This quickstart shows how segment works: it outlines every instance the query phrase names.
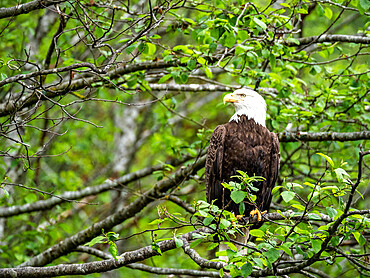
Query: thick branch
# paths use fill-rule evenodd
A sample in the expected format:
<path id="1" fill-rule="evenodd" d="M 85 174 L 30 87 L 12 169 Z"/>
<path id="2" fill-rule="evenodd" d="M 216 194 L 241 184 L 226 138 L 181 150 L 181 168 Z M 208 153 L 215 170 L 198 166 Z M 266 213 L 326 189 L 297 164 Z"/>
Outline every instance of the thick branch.
<path id="1" fill-rule="evenodd" d="M 69 191 L 65 192 L 58 197 L 60 198 L 55 197 L 45 200 L 41 200 L 34 203 L 27 204 L 18 206 L 4 207 L 0 207 L 0 217 L 10 217 L 16 215 L 38 211 L 46 210 L 51 208 L 61 203 L 66 202 L 66 200 L 75 200 L 83 198 L 92 195 L 96 195 L 119 186 L 127 185 L 129 183 L 149 175 L 156 171 L 164 169 L 166 165 L 161 164 L 145 168 L 132 173 L 127 174 L 115 180 L 111 181 L 109 180 L 99 185 L 87 187 L 77 191 Z M 178 160 L 169 162 L 172 166 L 176 166 L 182 163 L 191 159 L 191 157 L 187 157 L 182 160 Z"/>
<path id="2" fill-rule="evenodd" d="M 126 266 L 127 267 L 133 269 L 137 269 L 143 271 L 160 275 L 175 275 L 182 276 L 184 275 L 192 277 L 220 277 L 219 272 L 211 271 L 207 271 L 188 269 L 165 268 L 154 267 L 139 263 L 133 263 Z M 229 277 L 228 275 L 224 276 L 222 277 Z"/>
<path id="3" fill-rule="evenodd" d="M 101 234 L 102 229 L 109 230 L 115 226 L 134 216 L 149 204 L 157 199 L 165 192 L 171 188 L 176 186 L 186 179 L 190 175 L 195 173 L 204 166 L 205 160 L 205 155 L 196 162 L 184 168 L 180 168 L 171 178 L 164 180 L 158 183 L 150 190 L 146 192 L 126 207 L 99 222 L 94 224 L 86 229 L 81 231 L 57 244 L 56 244 L 40 254 L 32 258 L 27 262 L 20 266 L 43 266 L 64 255 L 68 254 L 78 246 L 83 244 L 91 240 L 98 235 Z"/>
<path id="4" fill-rule="evenodd" d="M 66 2 L 66 0 L 35 0 L 30 2 L 11 7 L 5 8 L 0 8 L 0 19 L 5 18 L 16 16 L 22 14 L 26 14 L 34 10 L 43 9 L 49 6 L 64 2 Z"/>
<path id="5" fill-rule="evenodd" d="M 195 262 L 200 266 L 203 268 L 209 268 L 220 269 L 224 267 L 225 263 L 221 262 L 217 262 L 208 260 L 201 257 L 194 249 L 190 248 L 190 245 L 188 241 L 184 238 L 183 239 L 183 249 L 186 254 Z"/>
<path id="6" fill-rule="evenodd" d="M 361 132 L 346 132 L 342 133 L 336 132 L 296 132 L 298 133 L 283 132 L 278 134 L 280 142 L 286 142 L 305 141 L 303 142 L 312 141 L 347 141 L 366 140 L 370 139 L 370 131 L 363 131 Z"/>
<path id="7" fill-rule="evenodd" d="M 158 62 L 145 62 L 137 64 L 127 65 L 123 64 L 115 69 L 110 71 L 104 75 L 97 75 L 92 77 L 80 78 L 69 81 L 64 82 L 58 85 L 53 87 L 49 87 L 47 92 L 44 91 L 45 97 L 39 95 L 35 95 L 31 93 L 24 96 L 20 99 L 7 101 L 0 104 L 0 117 L 6 116 L 16 112 L 21 109 L 29 107 L 37 102 L 41 99 L 53 98 L 64 95 L 70 92 L 79 90 L 88 87 L 90 87 L 93 83 L 101 81 L 102 79 L 113 80 L 125 74 L 138 71 L 145 70 L 165 68 L 181 64 L 178 62 L 166 62 L 160 61 Z"/>
<path id="8" fill-rule="evenodd" d="M 151 273 L 162 275 L 187 275 L 191 276 L 210 277 L 220 277 L 218 272 L 207 271 L 188 269 L 166 268 L 155 267 L 147 265 L 140 263 L 133 263 L 126 265 L 126 267 Z M 108 260 L 113 258 L 111 254 L 101 251 L 97 249 L 85 246 L 79 246 L 75 249 L 78 251 L 90 254 L 103 259 Z"/>
<path id="9" fill-rule="evenodd" d="M 283 44 L 288 46 L 292 46 L 303 45 L 308 44 L 314 41 L 317 43 L 330 42 L 343 42 L 352 43 L 365 44 L 369 44 L 370 42 L 370 37 L 366 37 L 351 35 L 323 35 L 318 38 L 318 36 L 305 37 L 295 39 L 300 43 L 297 43 L 293 41 L 282 41 Z"/>
<path id="10" fill-rule="evenodd" d="M 120 255 L 120 259 L 118 260 L 110 259 L 82 264 L 63 264 L 55 266 L 43 267 L 24 267 L 16 268 L 0 269 L 0 276 L 5 278 L 8 277 L 27 277 L 31 278 L 36 277 L 51 277 L 69 275 L 84 275 L 92 273 L 100 273 L 116 269 L 129 264 L 147 259 L 151 257 L 159 255 L 159 253 L 153 249 L 151 245 L 150 245 L 134 251 L 126 252 Z M 176 248 L 176 244 L 174 240 L 166 240 L 157 243 L 158 247 L 160 248 L 162 253 Z M 182 236 L 182 240 L 191 240 L 194 233 L 200 233 L 196 230 Z"/>

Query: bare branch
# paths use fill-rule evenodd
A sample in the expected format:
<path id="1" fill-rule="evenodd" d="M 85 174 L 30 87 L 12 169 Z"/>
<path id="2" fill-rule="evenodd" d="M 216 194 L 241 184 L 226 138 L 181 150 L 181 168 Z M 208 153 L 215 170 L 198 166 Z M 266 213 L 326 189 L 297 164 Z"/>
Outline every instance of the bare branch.
<path id="1" fill-rule="evenodd" d="M 115 69 L 110 71 L 104 75 L 99 75 L 92 77 L 81 78 L 67 81 L 53 87 L 50 87 L 47 92 L 44 93 L 44 98 L 41 94 L 41 100 L 44 100 L 46 98 L 53 98 L 64 95 L 70 92 L 89 87 L 94 83 L 105 79 L 112 80 L 117 78 L 125 74 L 142 70 L 155 69 L 165 68 L 173 66 L 180 65 L 180 62 L 161 62 L 144 62 L 139 64 L 135 64 L 129 65 L 123 64 L 119 67 Z M 0 104 L 0 117 L 6 116 L 24 108 L 30 107 L 32 105 L 36 103 L 40 100 L 40 96 L 31 93 L 24 96 L 19 99 L 15 100 L 10 100 Z"/>
<path id="2" fill-rule="evenodd" d="M 360 132 L 342 132 L 344 133 L 336 132 L 296 132 L 298 133 L 283 132 L 278 134 L 280 142 L 290 142 L 301 141 L 305 142 L 312 141 L 347 141 L 366 140 L 370 139 L 370 131 L 362 131 Z"/>
<path id="3" fill-rule="evenodd" d="M 303 45 L 308 44 L 314 41 L 317 43 L 330 42 L 341 42 L 352 43 L 365 44 L 369 44 L 370 42 L 370 37 L 366 37 L 353 35 L 341 35 L 337 34 L 339 35 L 329 35 L 315 36 L 300 38 L 296 38 L 296 40 L 300 43 L 297 43 L 293 41 L 287 41 L 287 40 L 280 42 L 283 44 L 288 46 L 292 46 Z"/>
<path id="4" fill-rule="evenodd" d="M 139 263 L 133 263 L 126 266 L 127 267 L 133 269 L 137 269 L 143 271 L 160 275 L 188 275 L 192 277 L 220 277 L 220 276 L 219 272 L 216 272 L 188 269 L 164 268 L 154 267 Z M 230 277 L 230 276 L 226 274 L 222 277 Z"/>
<path id="5" fill-rule="evenodd" d="M 4 79 L 0 81 L 0 87 L 10 83 L 15 82 L 21 80 L 29 79 L 34 77 L 41 76 L 69 71 L 71 70 L 80 68 L 85 67 L 89 68 L 93 71 L 100 74 L 104 74 L 105 72 L 94 65 L 90 63 L 79 63 L 64 67 L 59 68 L 55 68 L 46 70 L 42 70 L 25 74 L 20 74 Z"/>
<path id="6" fill-rule="evenodd" d="M 64 2 L 67 2 L 67 0 L 34 0 L 34 1 L 7 8 L 0 8 L 0 19 L 5 18 L 16 16 L 22 14 L 26 14 L 34 10 L 43 9 L 49 6 Z"/>
<path id="7" fill-rule="evenodd" d="M 197 253 L 194 249 L 190 248 L 190 245 L 188 241 L 184 238 L 182 238 L 183 244 L 183 249 L 186 254 L 195 262 L 200 266 L 203 268 L 209 268 L 220 269 L 224 267 L 225 265 L 225 263 L 221 262 L 210 261 L 203 258 Z"/>

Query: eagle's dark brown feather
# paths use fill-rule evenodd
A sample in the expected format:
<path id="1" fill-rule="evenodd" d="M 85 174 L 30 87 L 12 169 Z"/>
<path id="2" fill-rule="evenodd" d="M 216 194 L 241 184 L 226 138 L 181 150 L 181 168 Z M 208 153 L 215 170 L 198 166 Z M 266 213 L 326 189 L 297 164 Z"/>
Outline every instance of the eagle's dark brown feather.
<path id="1" fill-rule="evenodd" d="M 248 119 L 246 115 L 241 115 L 238 122 L 232 121 L 220 126 L 216 127 L 211 137 L 206 162 L 205 172 L 207 195 L 207 200 L 209 203 L 216 199 L 215 203 L 219 208 L 224 208 L 239 215 L 239 205 L 231 201 L 230 195 L 230 191 L 224 188 L 221 183 L 233 180 L 231 177 L 237 175 L 237 170 L 245 171 L 249 176 L 263 176 L 266 180 L 253 183 L 259 189 L 255 203 L 260 211 L 268 210 L 271 202 L 271 192 L 276 182 L 279 170 L 280 151 L 278 137 L 263 126 L 255 122 L 254 119 Z M 249 203 L 245 202 L 245 215 L 249 215 L 250 211 L 254 210 L 256 207 Z"/>

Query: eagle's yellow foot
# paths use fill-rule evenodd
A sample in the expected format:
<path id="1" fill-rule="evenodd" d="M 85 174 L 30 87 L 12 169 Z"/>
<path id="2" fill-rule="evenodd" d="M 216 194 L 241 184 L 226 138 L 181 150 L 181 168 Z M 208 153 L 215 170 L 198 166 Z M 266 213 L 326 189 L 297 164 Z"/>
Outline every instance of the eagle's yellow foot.
<path id="1" fill-rule="evenodd" d="M 255 209 L 250 212 L 250 216 L 254 217 L 252 216 L 257 215 L 258 219 L 257 217 L 258 221 L 262 221 L 262 215 L 266 213 L 267 212 L 266 210 L 262 212 L 257 208 Z"/>
<path id="2" fill-rule="evenodd" d="M 236 219 L 239 220 L 240 220 L 245 216 L 243 215 L 236 215 Z"/>

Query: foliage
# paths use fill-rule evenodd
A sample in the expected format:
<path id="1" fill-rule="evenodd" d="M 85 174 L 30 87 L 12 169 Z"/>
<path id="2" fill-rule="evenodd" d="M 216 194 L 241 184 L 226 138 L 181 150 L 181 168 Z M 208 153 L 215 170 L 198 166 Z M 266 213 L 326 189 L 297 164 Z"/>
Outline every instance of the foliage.
<path id="1" fill-rule="evenodd" d="M 225 276 L 353 277 L 369 275 L 368 248 L 369 231 L 368 206 L 370 115 L 369 86 L 369 5 L 367 1 L 317 0 L 255 1 L 186 0 L 170 1 L 137 0 L 125 1 L 86 0 L 30 1 L 21 4 L 0 0 L 0 183 L 0 274 L 22 276 L 91 275 L 112 270 L 133 277 L 150 277 L 154 275 Z M 267 127 L 279 135 L 281 151 L 280 176 L 273 193 L 272 209 L 263 218 L 263 227 L 249 230 L 250 241 L 240 250 L 235 240 L 256 220 L 244 215 L 243 219 L 204 201 L 204 156 L 211 133 L 216 126 L 228 121 L 233 110 L 221 104 L 222 94 L 241 87 L 250 87 L 264 96 L 268 109 Z M 234 201 L 240 204 L 240 215 L 244 214 L 243 199 L 253 201 L 255 190 L 253 183 L 258 178 L 239 171 L 240 183 L 223 184 Z M 221 240 L 227 245 L 229 250 L 217 252 Z M 36 266 L 32 269 L 14 268 L 20 265 Z M 218 255 L 229 257 L 228 263 L 222 262 Z"/>

